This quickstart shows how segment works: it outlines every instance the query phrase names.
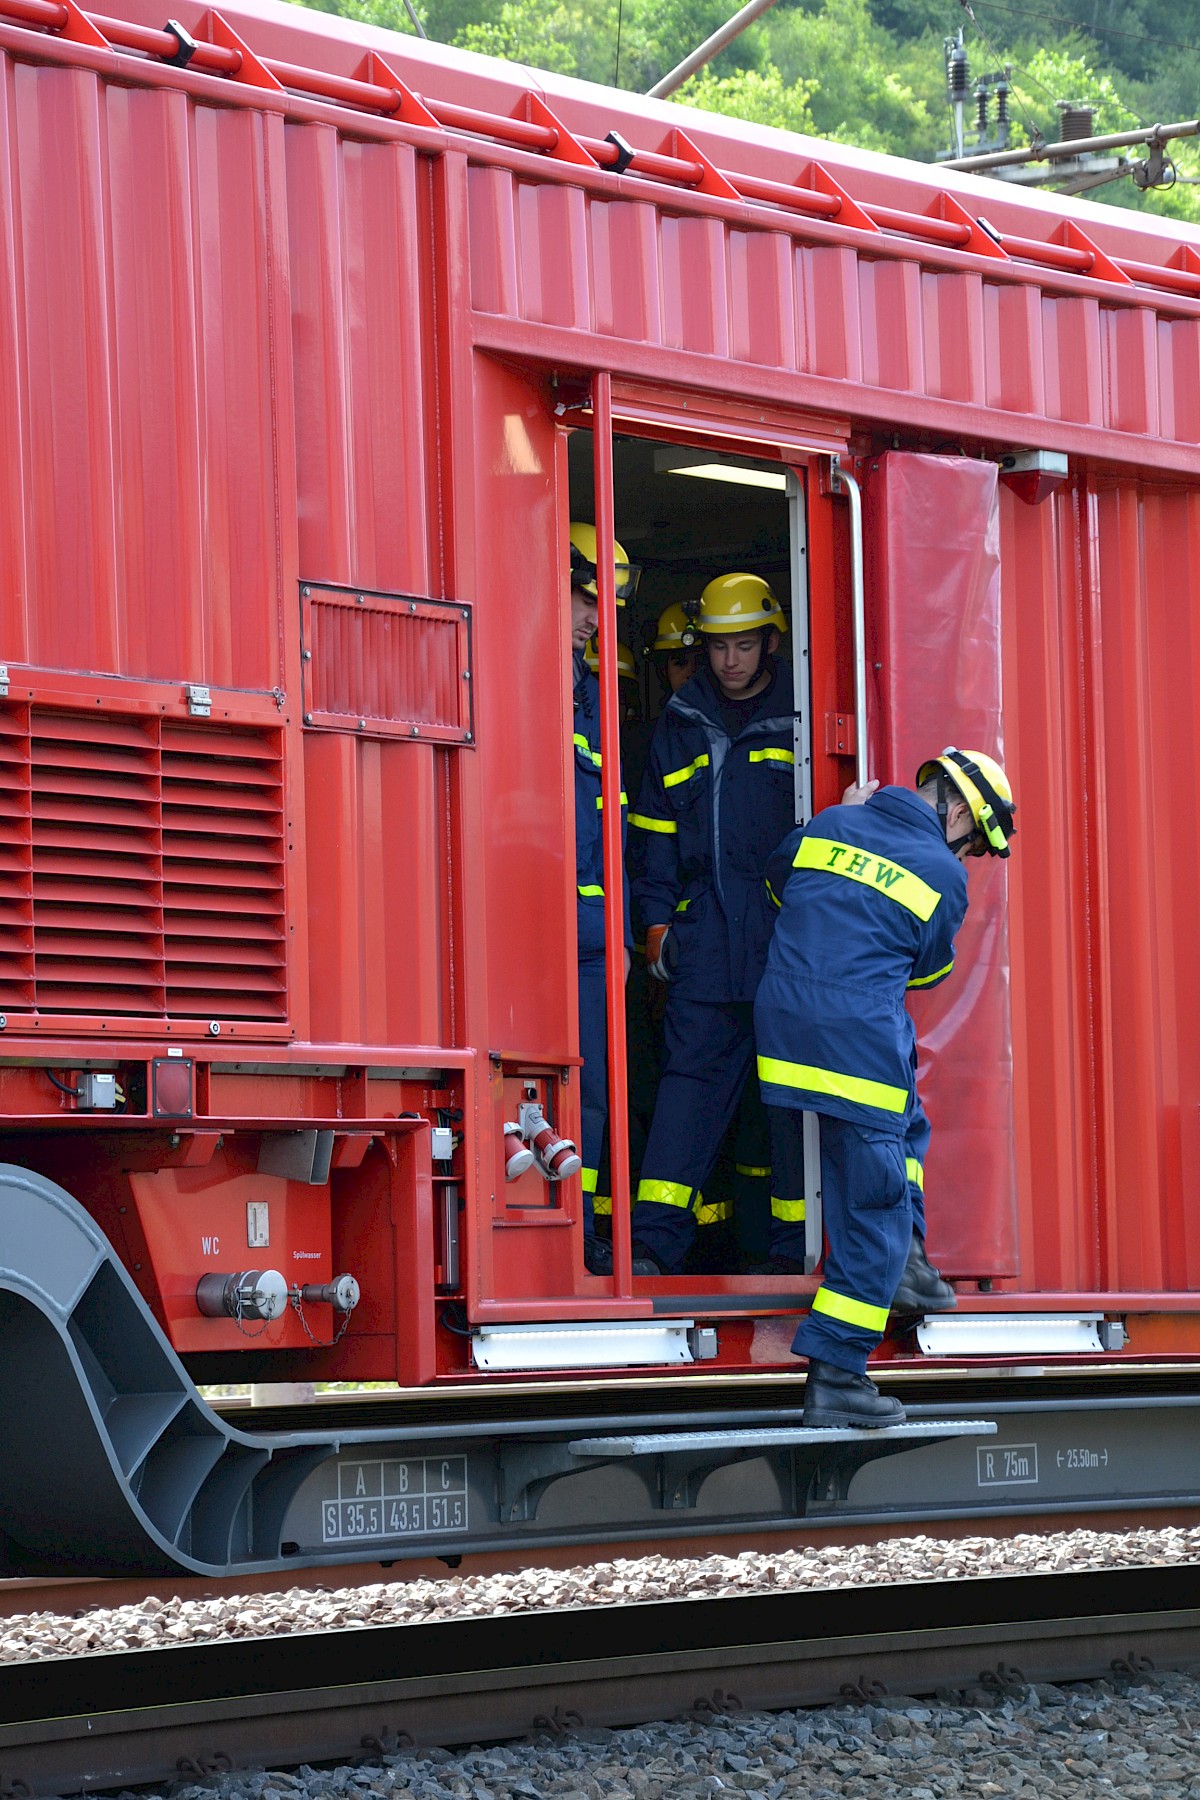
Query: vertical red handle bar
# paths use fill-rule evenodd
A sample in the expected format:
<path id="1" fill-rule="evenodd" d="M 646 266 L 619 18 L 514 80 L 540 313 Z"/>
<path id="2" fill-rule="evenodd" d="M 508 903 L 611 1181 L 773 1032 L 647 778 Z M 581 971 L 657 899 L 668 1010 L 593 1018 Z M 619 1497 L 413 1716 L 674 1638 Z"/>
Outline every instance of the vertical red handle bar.
<path id="1" fill-rule="evenodd" d="M 596 373 L 593 388 L 594 495 L 597 545 L 598 647 L 600 692 L 602 828 L 605 907 L 606 1001 L 608 1053 L 608 1127 L 612 1197 L 612 1236 L 615 1296 L 632 1297 L 632 1274 L 624 973 L 624 874 L 622 832 L 616 601 L 614 569 L 615 512 L 613 486 L 611 376 L 607 371 Z"/>

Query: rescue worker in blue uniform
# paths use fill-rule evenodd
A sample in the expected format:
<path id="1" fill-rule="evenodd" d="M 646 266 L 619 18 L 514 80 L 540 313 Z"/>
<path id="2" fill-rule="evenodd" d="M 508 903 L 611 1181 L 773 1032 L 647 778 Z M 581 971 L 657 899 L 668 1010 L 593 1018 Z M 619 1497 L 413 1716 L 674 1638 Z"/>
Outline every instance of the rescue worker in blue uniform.
<path id="1" fill-rule="evenodd" d="M 767 884 L 780 909 L 754 1011 L 759 1075 L 770 1118 L 775 1190 L 800 1202 L 804 1196 L 802 1111 L 819 1115 L 825 1259 L 822 1283 L 791 1347 L 809 1360 L 803 1423 L 809 1426 L 886 1426 L 904 1422 L 900 1402 L 880 1395 L 866 1374 L 867 1355 L 882 1338 L 891 1307 L 923 1311 L 926 1291 L 935 1302 L 952 1293 L 924 1256 L 923 1209 L 914 1232 L 913 1188 L 905 1150 L 923 1149 L 929 1130 L 916 1097 L 916 1031 L 903 1002 L 907 988 L 935 986 L 953 971 L 955 938 L 967 910 L 966 856 L 1008 856 L 1016 808 L 1003 768 L 987 755 L 950 748 L 918 770 L 917 791 L 883 786 L 863 804 L 830 807 L 785 839 L 769 862 Z M 796 1225 L 776 1229 L 773 1251 L 801 1248 L 780 1241 Z"/>
<path id="2" fill-rule="evenodd" d="M 578 984 L 581 1069 L 580 1073 L 584 1262 L 589 1273 L 605 1275 L 613 1272 L 612 1246 L 596 1236 L 594 1200 L 606 1121 L 608 1093 L 604 876 L 602 826 L 600 698 L 597 678 L 586 662 L 587 645 L 597 631 L 596 532 L 591 523 L 570 523 L 571 633 L 573 664 L 573 740 L 575 783 Z M 614 540 L 616 600 L 620 607 L 635 593 L 640 570 L 630 564 L 621 545 Z M 624 874 L 624 978 L 629 975 L 631 939 L 628 879 Z M 626 795 L 621 793 L 623 817 Z"/>
<path id="3" fill-rule="evenodd" d="M 774 921 L 764 882 L 767 858 L 794 821 L 793 681 L 788 663 L 776 655 L 787 621 L 769 584 L 756 574 L 732 573 L 710 581 L 703 591 L 697 624 L 708 665 L 672 695 L 660 716 L 636 810 L 630 817 L 634 893 L 646 934 L 646 963 L 651 976 L 669 984 L 664 1022 L 665 1063 L 643 1161 L 632 1223 L 635 1252 L 669 1275 L 680 1272 L 696 1229 L 693 1198 L 704 1187 L 753 1069 L 752 1007 Z M 751 1167 L 767 1165 L 765 1117 L 759 1146 L 738 1156 Z"/>

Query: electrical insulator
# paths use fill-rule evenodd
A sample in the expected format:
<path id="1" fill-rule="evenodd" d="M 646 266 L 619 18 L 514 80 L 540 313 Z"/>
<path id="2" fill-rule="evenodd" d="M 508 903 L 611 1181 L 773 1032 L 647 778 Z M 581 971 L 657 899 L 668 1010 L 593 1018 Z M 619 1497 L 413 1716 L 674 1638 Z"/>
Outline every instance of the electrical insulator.
<path id="1" fill-rule="evenodd" d="M 960 33 L 959 38 L 946 40 L 946 73 L 948 97 L 951 104 L 965 104 L 970 97 L 970 66 L 968 54 L 962 42 Z"/>
<path id="2" fill-rule="evenodd" d="M 977 118 L 976 123 L 978 135 L 982 139 L 986 137 L 988 126 L 988 89 L 982 82 L 976 86 L 975 97 L 977 108 Z"/>
<path id="3" fill-rule="evenodd" d="M 997 107 L 997 123 L 1000 133 L 1006 133 L 1010 122 L 1008 106 L 1009 98 L 1009 89 L 1007 85 L 1001 84 L 996 87 Z"/>

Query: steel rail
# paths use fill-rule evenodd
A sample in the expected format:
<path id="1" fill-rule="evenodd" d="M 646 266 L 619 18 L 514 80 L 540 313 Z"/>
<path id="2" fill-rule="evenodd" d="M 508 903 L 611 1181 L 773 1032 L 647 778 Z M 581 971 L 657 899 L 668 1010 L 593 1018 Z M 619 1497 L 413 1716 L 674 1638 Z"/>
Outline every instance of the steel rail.
<path id="1" fill-rule="evenodd" d="M 186 39 L 176 28 L 158 30 L 82 9 L 72 0 L 0 0 L 0 23 L 29 31 L 29 52 L 50 41 L 69 41 L 82 53 L 114 52 L 199 75 L 279 97 L 289 92 L 412 126 L 458 132 L 544 155 L 560 175 L 579 177 L 582 168 L 641 176 L 731 200 L 756 201 L 867 233 L 912 237 L 941 249 L 991 257 L 997 275 L 1014 262 L 1095 279 L 1112 291 L 1135 285 L 1189 298 L 1200 291 L 1200 269 L 1184 246 L 1180 262 L 1168 266 L 1111 256 L 1074 226 L 1069 244 L 998 233 L 970 215 L 949 193 L 940 195 L 941 210 L 922 214 L 856 200 L 813 158 L 790 184 L 717 167 L 676 127 L 670 154 L 629 145 L 615 130 L 602 139 L 574 134 L 551 112 L 540 92 L 529 91 L 529 118 L 499 114 L 414 93 L 374 51 L 363 59 L 373 79 L 302 66 L 256 54 L 214 8 L 207 14 L 215 41 Z M 1153 128 L 1152 136 L 1179 135 L 1200 128 L 1199 122 Z"/>
<path id="2" fill-rule="evenodd" d="M 1179 1568 L 1139 1568 L 1081 1574 L 970 1579 L 556 1611 L 29 1662 L 0 1691 L 0 1778 L 6 1793 L 44 1794 L 155 1783 L 173 1775 L 380 1757 L 390 1751 L 638 1724 L 689 1714 L 702 1718 L 732 1711 L 775 1710 L 950 1688 L 968 1692 L 1195 1665 L 1200 1659 L 1200 1608 L 1185 1596 Z"/>

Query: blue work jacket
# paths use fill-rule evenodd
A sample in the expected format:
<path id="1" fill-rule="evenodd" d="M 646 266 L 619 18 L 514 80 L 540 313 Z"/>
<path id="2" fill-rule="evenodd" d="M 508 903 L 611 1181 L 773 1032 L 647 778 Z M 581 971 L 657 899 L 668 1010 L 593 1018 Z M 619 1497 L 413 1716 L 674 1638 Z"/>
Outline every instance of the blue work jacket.
<path id="1" fill-rule="evenodd" d="M 599 684 L 580 653 L 575 654 L 573 665 L 574 683 L 573 748 L 575 783 L 578 955 L 580 962 L 605 956 L 603 839 L 602 835 L 602 767 Z M 625 946 L 631 948 L 633 939 L 630 921 L 629 880 L 622 864 Z M 622 845 L 625 841 L 627 797 L 622 790 Z"/>
<path id="2" fill-rule="evenodd" d="M 767 869 L 768 890 L 780 905 L 767 966 L 755 1007 L 755 1031 L 763 1099 L 769 1104 L 807 1109 L 902 1135 L 915 1105 L 915 1029 L 904 1004 L 907 989 L 933 987 L 952 972 L 956 936 L 968 907 L 966 870 L 947 847 L 936 811 L 910 790 L 889 786 L 878 790 L 865 805 L 839 805 L 825 810 L 782 842 Z"/>
<path id="3" fill-rule="evenodd" d="M 671 924 L 677 958 L 672 985 L 684 998 L 717 1002 L 752 1001 L 763 969 L 775 917 L 764 884 L 768 856 L 795 823 L 792 678 L 789 665 L 779 662 L 763 708 L 732 740 L 727 732 L 711 676 L 704 670 L 671 697 L 657 723 L 635 812 L 630 813 L 632 885 L 640 926 Z"/>

